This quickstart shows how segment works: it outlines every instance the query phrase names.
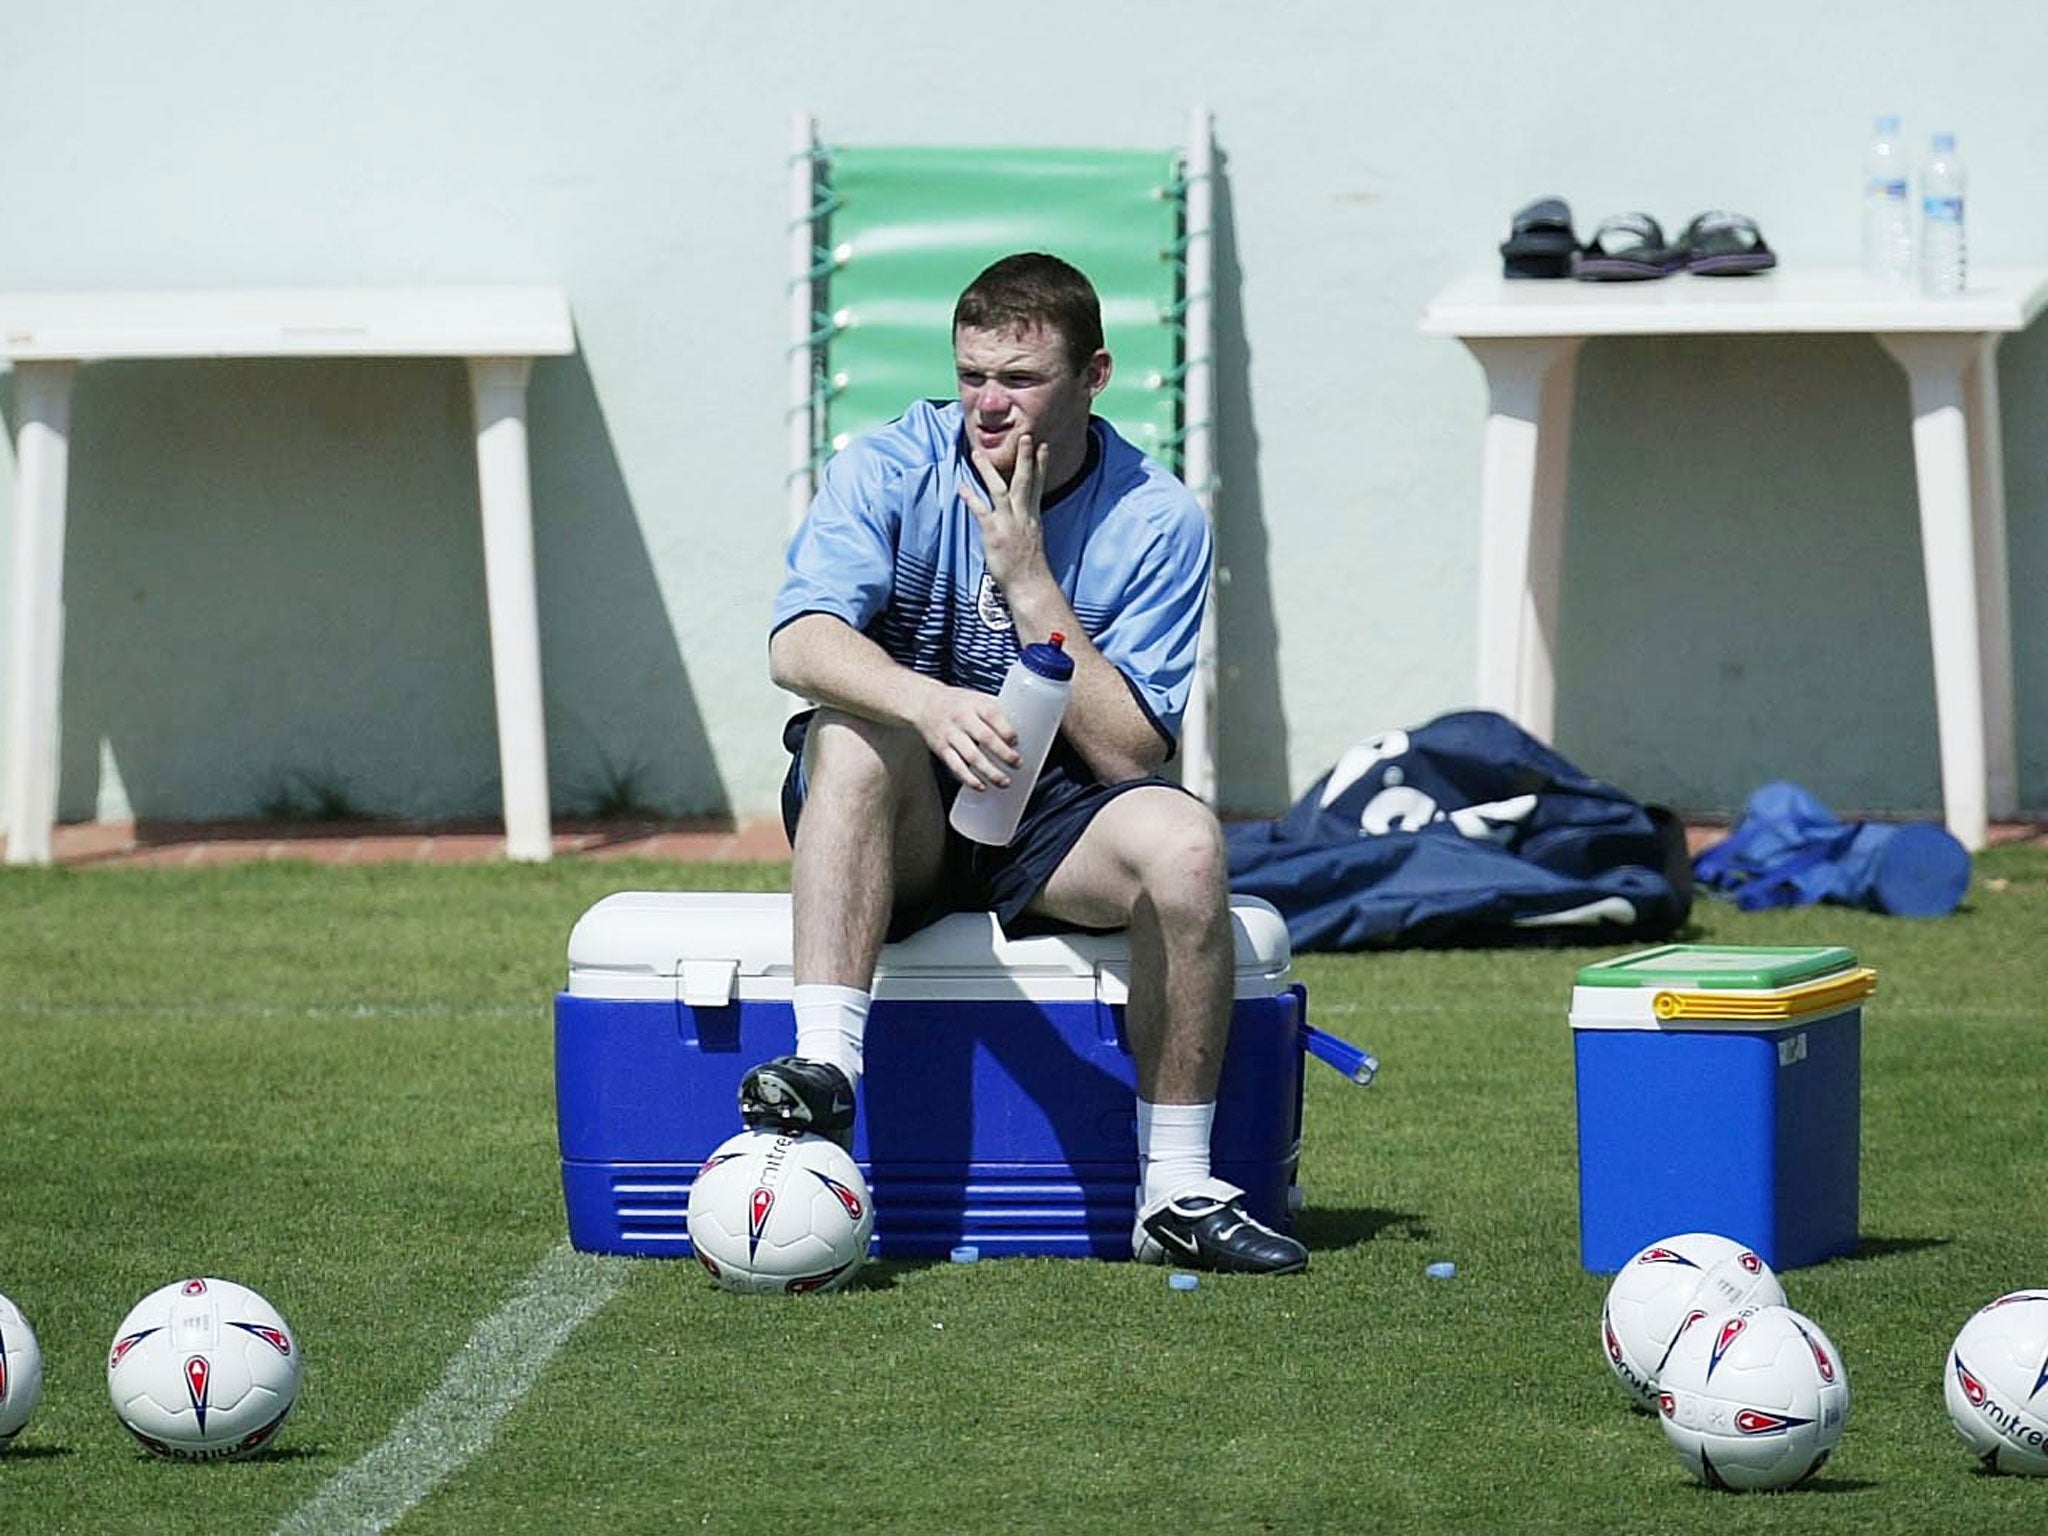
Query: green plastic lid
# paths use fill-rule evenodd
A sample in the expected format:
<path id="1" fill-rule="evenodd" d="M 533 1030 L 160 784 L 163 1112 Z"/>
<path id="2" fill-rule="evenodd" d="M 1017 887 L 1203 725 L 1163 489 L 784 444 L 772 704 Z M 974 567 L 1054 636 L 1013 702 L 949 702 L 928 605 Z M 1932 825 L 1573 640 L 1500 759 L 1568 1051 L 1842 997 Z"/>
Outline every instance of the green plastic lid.
<path id="1" fill-rule="evenodd" d="M 1581 968 L 1576 979 L 1578 986 L 1621 988 L 1650 987 L 1665 988 L 1773 990 L 1795 986 L 1857 965 L 1856 953 L 1843 946 L 1717 946 L 1667 945 Z"/>

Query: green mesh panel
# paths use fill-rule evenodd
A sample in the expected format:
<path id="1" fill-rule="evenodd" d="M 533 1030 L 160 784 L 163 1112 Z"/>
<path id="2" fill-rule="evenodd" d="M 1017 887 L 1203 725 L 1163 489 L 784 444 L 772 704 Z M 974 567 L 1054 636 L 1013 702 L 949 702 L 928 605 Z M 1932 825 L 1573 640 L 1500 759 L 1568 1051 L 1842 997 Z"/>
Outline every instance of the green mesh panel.
<path id="1" fill-rule="evenodd" d="M 830 184 L 831 211 L 825 237 L 836 258 L 820 305 L 833 322 L 824 369 L 828 396 L 822 446 L 828 452 L 859 433 L 892 420 L 916 399 L 955 395 L 950 330 L 952 307 L 959 293 L 989 262 L 1018 250 L 1047 250 L 1086 272 L 1102 299 L 1106 343 L 1115 361 L 1114 376 L 1095 409 L 1139 448 L 1176 467 L 1180 336 L 1176 248 L 1180 216 L 1175 155 L 1161 151 L 921 148 L 837 148 L 820 169 Z"/>

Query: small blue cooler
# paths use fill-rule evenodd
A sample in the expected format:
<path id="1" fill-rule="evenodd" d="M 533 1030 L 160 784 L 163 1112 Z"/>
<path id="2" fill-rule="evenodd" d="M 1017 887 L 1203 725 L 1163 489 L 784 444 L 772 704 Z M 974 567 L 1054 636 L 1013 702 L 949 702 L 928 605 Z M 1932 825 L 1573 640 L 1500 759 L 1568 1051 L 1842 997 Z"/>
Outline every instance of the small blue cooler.
<path id="1" fill-rule="evenodd" d="M 1578 973 L 1570 1015 L 1575 1047 L 1582 1264 L 1590 1271 L 1616 1272 L 1643 1246 L 1691 1230 L 1720 1233 L 1751 1248 L 1778 1270 L 1854 1252 L 1858 1236 L 1861 1003 L 1874 991 L 1876 976 L 1843 947 L 1731 947 L 1668 945 L 1586 967 Z"/>
<path id="2" fill-rule="evenodd" d="M 1129 1257 L 1136 1175 L 1133 1065 L 1122 1036 L 1129 967 L 1124 934 L 1005 937 L 989 913 L 957 913 L 884 950 L 877 971 L 854 1153 L 869 1178 L 876 1205 L 875 1252 L 886 1257 L 942 1255 L 964 1242 L 988 1255 L 1045 1254 Z M 737 1129 L 736 1088 L 748 1067 L 794 1048 L 790 904 L 784 893 L 634 893 L 607 896 L 582 916 L 569 938 L 569 983 L 555 1003 L 558 1126 L 570 1236 L 578 1250 L 643 1255 L 687 1255 L 686 1205 L 700 1161 Z M 1304 989 L 1289 982 L 1290 952 L 1283 919 L 1267 903 L 1240 897 L 1231 904 L 1236 944 L 1236 1000 L 1212 1144 L 1216 1175 L 1243 1187 L 1257 1216 L 1285 1231 L 1298 1162 L 1305 1044 L 1365 1081 L 1371 1058 L 1306 1027 Z"/>

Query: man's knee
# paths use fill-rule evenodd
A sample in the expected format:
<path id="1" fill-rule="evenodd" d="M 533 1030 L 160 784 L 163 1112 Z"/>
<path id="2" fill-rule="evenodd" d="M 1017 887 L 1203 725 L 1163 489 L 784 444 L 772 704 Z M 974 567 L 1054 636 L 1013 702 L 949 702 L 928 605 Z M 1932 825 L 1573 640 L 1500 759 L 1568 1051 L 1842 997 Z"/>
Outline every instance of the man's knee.
<path id="1" fill-rule="evenodd" d="M 930 757 L 920 737 L 909 728 L 888 726 L 835 710 L 820 710 L 810 726 L 804 747 L 803 796 L 796 821 L 795 854 L 800 863 L 821 857 L 828 865 L 851 856 L 886 859 L 899 898 L 911 898 L 930 888 L 939 870 L 944 848 L 943 808 Z"/>
<path id="2" fill-rule="evenodd" d="M 1190 796 L 1176 794 L 1162 803 L 1156 824 L 1142 846 L 1139 881 L 1154 905 L 1162 910 L 1180 910 L 1191 916 L 1208 915 L 1228 908 L 1228 849 L 1219 821 L 1208 806 Z"/>
<path id="3" fill-rule="evenodd" d="M 828 708 L 820 708 L 810 724 L 804 747 L 804 771 L 807 800 L 825 793 L 896 799 L 915 774 L 929 779 L 930 771 L 922 740 L 909 728 L 892 726 Z"/>
<path id="4" fill-rule="evenodd" d="M 1096 925 L 1127 924 L 1143 905 L 1174 929 L 1210 927 L 1225 917 L 1228 900 L 1227 847 L 1215 815 L 1200 800 L 1163 785 L 1125 791 L 1102 808 L 1074 851 L 1049 882 L 1039 909 L 1053 916 Z"/>

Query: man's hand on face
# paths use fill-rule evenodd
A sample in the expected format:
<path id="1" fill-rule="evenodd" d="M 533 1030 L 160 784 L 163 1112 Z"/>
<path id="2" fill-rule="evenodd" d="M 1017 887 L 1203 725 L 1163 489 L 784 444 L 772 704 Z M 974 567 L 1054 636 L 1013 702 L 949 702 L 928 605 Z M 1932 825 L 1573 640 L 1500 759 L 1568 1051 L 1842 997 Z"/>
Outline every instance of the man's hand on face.
<path id="1" fill-rule="evenodd" d="M 979 524 L 989 576 L 1007 592 L 1012 582 L 1045 561 L 1039 502 L 1051 449 L 1026 433 L 1018 438 L 1015 471 L 1007 483 L 988 454 L 977 445 L 971 456 L 989 498 L 985 501 L 964 483 L 959 494 Z"/>

